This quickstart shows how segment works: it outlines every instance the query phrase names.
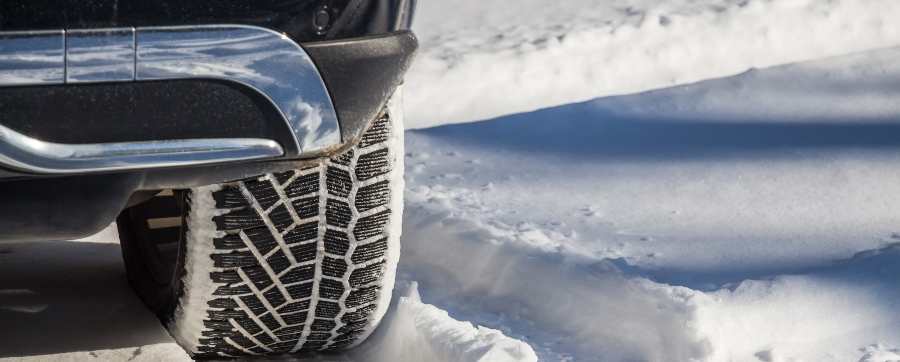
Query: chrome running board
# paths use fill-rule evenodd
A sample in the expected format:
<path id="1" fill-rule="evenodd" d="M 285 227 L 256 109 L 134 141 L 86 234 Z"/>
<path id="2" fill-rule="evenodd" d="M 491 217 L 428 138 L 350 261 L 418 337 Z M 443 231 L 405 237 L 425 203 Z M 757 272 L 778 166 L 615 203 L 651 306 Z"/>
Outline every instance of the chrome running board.
<path id="1" fill-rule="evenodd" d="M 241 84 L 261 95 L 272 104 L 291 130 L 295 144 L 301 155 L 315 154 L 339 145 L 341 138 L 337 116 L 330 96 L 313 61 L 301 47 L 284 35 L 259 27 L 240 25 L 206 25 L 194 26 L 153 27 L 19 32 L 0 32 L 0 86 L 47 85 L 190 79 L 213 79 Z M 4 127 L 0 131 L 0 164 L 23 171 L 38 173 L 77 173 L 192 165 L 284 156 L 283 149 L 273 141 L 254 139 L 202 139 L 78 145 L 42 142 Z"/>
<path id="2" fill-rule="evenodd" d="M 16 132 L 4 126 L 0 126 L 0 164 L 22 171 L 46 174 L 69 174 L 142 169 L 150 167 L 168 167 L 209 164 L 279 157 L 285 153 L 276 141 L 261 139 L 194 139 L 92 144 L 63 144 L 39 141 Z"/>

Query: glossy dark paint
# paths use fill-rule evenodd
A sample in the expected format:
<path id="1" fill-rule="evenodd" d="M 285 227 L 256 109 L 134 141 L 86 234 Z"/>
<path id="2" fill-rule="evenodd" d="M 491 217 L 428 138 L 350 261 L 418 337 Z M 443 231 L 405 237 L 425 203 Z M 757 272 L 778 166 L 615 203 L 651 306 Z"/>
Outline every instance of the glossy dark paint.
<path id="1" fill-rule="evenodd" d="M 245 24 L 265 27 L 285 33 L 298 42 L 304 42 L 348 38 L 385 33 L 409 28 L 415 0 L 177 0 L 0 0 L 0 31 L 17 30 L 99 28 L 108 27 L 214 24 Z"/>
<path id="2" fill-rule="evenodd" d="M 413 56 L 418 46 L 417 38 L 409 31 L 400 31 L 389 34 L 369 36 L 364 38 L 358 38 L 309 43 L 305 46 L 306 50 L 316 64 L 330 94 L 340 121 L 342 140 L 346 142 L 352 142 L 359 138 L 372 120 L 376 118 L 388 99 L 401 84 L 403 77 L 413 60 Z"/>

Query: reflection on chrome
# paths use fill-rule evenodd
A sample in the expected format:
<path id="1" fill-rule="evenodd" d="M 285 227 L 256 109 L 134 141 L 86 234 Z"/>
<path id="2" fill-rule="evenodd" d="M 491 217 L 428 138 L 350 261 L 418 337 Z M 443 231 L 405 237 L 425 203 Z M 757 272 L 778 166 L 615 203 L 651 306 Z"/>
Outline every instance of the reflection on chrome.
<path id="1" fill-rule="evenodd" d="M 340 143 L 340 135 L 337 117 L 329 95 L 317 70 L 305 51 L 285 36 L 259 27 L 231 25 L 205 26 L 138 28 L 136 80 L 153 80 L 195 78 L 220 79 L 240 83 L 257 91 L 271 101 L 287 122 L 302 153 L 312 153 Z"/>
<path id="2" fill-rule="evenodd" d="M 66 32 L 66 83 L 76 83 L 122 81 L 133 81 L 135 77 L 135 41 L 133 28 L 119 29 L 71 30 Z"/>
<path id="3" fill-rule="evenodd" d="M 64 83 L 65 72 L 64 67 L 64 52 L 65 44 L 64 31 L 16 32 L 8 32 L 0 33 L 0 85 L 21 85 L 60 84 Z"/>
<path id="4" fill-rule="evenodd" d="M 241 84 L 260 94 L 271 103 L 284 119 L 294 136 L 295 145 L 302 155 L 312 155 L 340 144 L 340 131 L 336 113 L 328 92 L 312 60 L 302 48 L 284 35 L 260 27 L 237 25 L 204 25 L 199 26 L 130 28 L 27 32 L 0 32 L 0 86 L 26 85 L 191 79 L 214 79 Z"/>
<path id="5" fill-rule="evenodd" d="M 46 142 L 34 139 L 0 125 L 0 164 L 26 172 L 54 174 L 61 174 L 140 169 L 151 167 L 168 167 L 207 164 L 278 157 L 284 154 L 283 150 L 275 141 L 262 139 L 197 139 L 72 145 Z"/>

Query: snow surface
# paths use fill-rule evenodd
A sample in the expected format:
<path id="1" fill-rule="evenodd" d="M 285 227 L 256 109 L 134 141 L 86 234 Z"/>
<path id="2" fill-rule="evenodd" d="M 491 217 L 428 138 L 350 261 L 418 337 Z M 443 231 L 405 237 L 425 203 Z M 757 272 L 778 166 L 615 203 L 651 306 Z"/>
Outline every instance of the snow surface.
<path id="1" fill-rule="evenodd" d="M 738 76 L 633 95 L 606 98 L 487 121 L 408 132 L 408 183 L 406 233 L 401 273 L 420 282 L 423 298 L 459 317 L 492 327 L 532 345 L 543 360 L 652 361 L 676 360 L 747 361 L 846 361 L 892 355 L 900 342 L 900 245 L 900 171 L 900 104 L 890 98 L 900 96 L 899 48 L 744 73 Z"/>
<path id="2" fill-rule="evenodd" d="M 896 354 L 900 339 L 900 233 L 900 138 L 900 105 L 895 100 L 900 94 L 900 47 L 746 73 L 732 77 L 633 95 L 606 98 L 476 123 L 444 126 L 408 132 L 407 214 L 401 275 L 419 281 L 423 298 L 459 317 L 503 331 L 530 344 L 543 360 L 612 361 L 777 361 L 794 360 L 821 361 L 882 360 Z"/>
<path id="3" fill-rule="evenodd" d="M 421 1 L 416 27 L 423 45 L 407 81 L 406 182 L 403 246 L 394 298 L 381 327 L 357 351 L 315 359 L 323 361 L 854 361 L 868 362 L 900 360 L 900 135 L 900 30 L 900 2 L 885 0 L 668 0 L 556 1 L 552 0 Z M 16 327 L 0 329 L 0 359 L 31 360 L 187 360 L 186 356 L 127 288 L 114 233 L 86 241 L 0 245 L 0 325 Z M 70 330 L 72 325 L 90 326 L 90 333 Z"/>
<path id="4" fill-rule="evenodd" d="M 740 73 L 752 67 L 760 68 L 897 45 L 900 40 L 900 26 L 895 25 L 900 13 L 900 2 L 889 0 L 638 0 L 452 0 L 420 0 L 414 29 L 421 40 L 421 50 L 407 80 L 408 125 L 416 128 L 477 120 L 607 96 L 642 91 Z"/>

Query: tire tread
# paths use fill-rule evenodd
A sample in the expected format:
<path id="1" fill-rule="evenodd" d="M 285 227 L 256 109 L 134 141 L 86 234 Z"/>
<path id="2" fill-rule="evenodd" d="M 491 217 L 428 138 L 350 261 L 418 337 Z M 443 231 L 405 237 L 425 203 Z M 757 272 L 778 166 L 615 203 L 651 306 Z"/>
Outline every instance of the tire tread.
<path id="1" fill-rule="evenodd" d="M 224 185 L 211 195 L 220 213 L 212 219 L 219 236 L 209 241 L 215 246 L 210 257 L 218 270 L 210 272 L 209 279 L 215 286 L 213 296 L 208 302 L 201 337 L 193 348 L 196 357 L 211 357 L 331 351 L 352 346 L 378 321 L 372 321 L 381 290 L 386 266 L 386 251 L 389 247 L 389 225 L 391 190 L 387 187 L 392 168 L 389 134 L 393 125 L 386 113 L 374 122 L 357 147 L 330 159 L 323 159 L 317 165 L 293 171 L 264 175 Z"/>

